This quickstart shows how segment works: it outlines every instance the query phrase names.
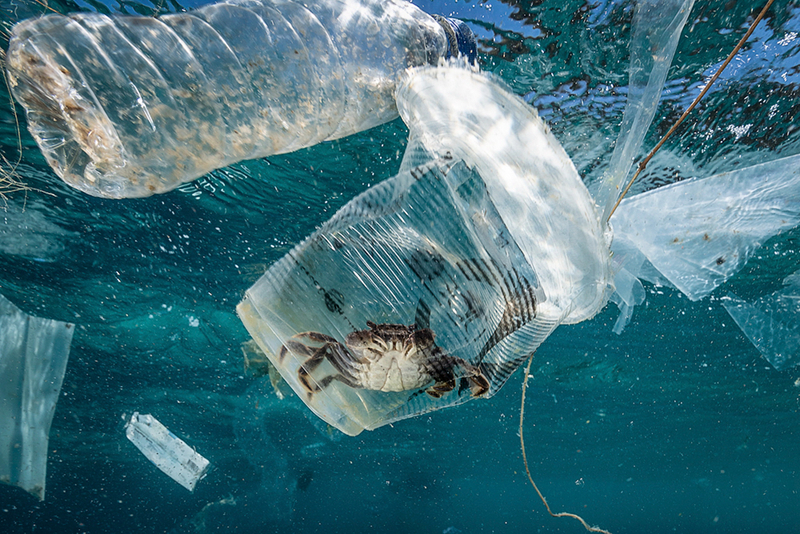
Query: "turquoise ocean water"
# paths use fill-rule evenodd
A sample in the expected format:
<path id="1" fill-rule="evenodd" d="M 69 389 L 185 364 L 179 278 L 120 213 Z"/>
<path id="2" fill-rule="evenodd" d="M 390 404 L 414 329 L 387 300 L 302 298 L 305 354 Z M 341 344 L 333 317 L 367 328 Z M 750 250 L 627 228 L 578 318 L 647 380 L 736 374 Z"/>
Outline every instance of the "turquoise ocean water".
<path id="1" fill-rule="evenodd" d="M 76 332 L 50 435 L 46 501 L 40 503 L 16 487 L 0 486 L 0 533 L 379 532 L 388 533 L 585 532 L 575 520 L 550 518 L 525 477 L 518 436 L 521 373 L 515 374 L 497 396 L 348 437 L 320 422 L 293 394 L 280 401 L 267 379 L 245 371 L 241 346 L 249 337 L 233 311 L 247 289 L 270 266 L 356 194 L 397 173 L 408 135 L 400 119 L 354 136 L 285 155 L 233 165 L 159 197 L 116 201 L 93 198 L 69 188 L 53 174 L 24 128 L 24 110 L 12 107 L 4 86 L 0 100 L 0 150 L 31 190 L 7 194 L 0 216 L 0 292 L 29 314 L 76 323 Z M 799 269 L 799 228 L 770 239 L 736 276 L 703 301 L 691 302 L 677 290 L 645 284 L 647 299 L 620 336 L 611 331 L 619 313 L 612 303 L 591 321 L 558 328 L 535 354 L 526 402 L 525 435 L 532 474 L 555 511 L 571 511 L 614 533 L 664 532 L 785 533 L 800 530 L 800 369 L 776 371 L 746 339 L 719 302 L 729 291 L 751 301 L 781 288 L 782 279 Z M 479 37 L 480 64 L 541 112 L 590 186 L 603 172 L 612 151 L 626 101 L 632 1 L 477 1 L 415 0 L 425 11 L 464 18 Z M 633 190 L 639 192 L 693 176 L 701 177 L 800 152 L 800 3 L 778 0 L 740 55 Z M 760 3 L 697 0 L 683 33 L 645 149 L 651 148 L 696 94 L 745 31 Z M 191 494 L 149 463 L 124 436 L 124 422 L 135 411 L 152 414 L 214 464 Z M 147 14 L 191 8 L 194 4 L 79 1 L 47 4 L 58 13 L 85 10 Z M 46 10 L 39 2 L 0 0 L 3 27 Z"/>

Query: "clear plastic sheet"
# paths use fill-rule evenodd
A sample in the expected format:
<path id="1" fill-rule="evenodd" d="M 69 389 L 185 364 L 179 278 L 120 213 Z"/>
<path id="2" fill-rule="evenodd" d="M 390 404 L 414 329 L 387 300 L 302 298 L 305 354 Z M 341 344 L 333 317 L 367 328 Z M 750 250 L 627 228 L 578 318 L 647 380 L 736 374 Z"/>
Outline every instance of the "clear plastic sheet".
<path id="1" fill-rule="evenodd" d="M 329 423 L 350 435 L 410 416 L 493 394 L 559 323 L 589 318 L 605 304 L 610 265 L 608 245 L 592 200 L 565 153 L 532 108 L 483 75 L 453 66 L 412 71 L 397 88 L 398 107 L 411 132 L 411 141 L 399 175 L 373 187 L 347 204 L 329 221 L 275 265 L 249 290 L 238 311 L 245 325 L 280 373 L 312 410 Z"/>
<path id="2" fill-rule="evenodd" d="M 592 189 L 604 220 L 608 218 L 615 203 L 629 182 L 631 167 L 641 148 L 646 134 L 653 120 L 681 33 L 695 0 L 645 0 L 637 4 L 634 16 L 630 50 L 629 80 L 626 105 L 621 126 L 609 164 L 602 178 Z M 646 260 L 639 251 L 622 236 L 615 236 L 613 248 L 614 252 L 615 291 L 610 298 L 621 310 L 613 329 L 619 335 L 631 319 L 635 306 L 645 302 L 644 290 L 640 281 Z"/>
<path id="3" fill-rule="evenodd" d="M 125 427 L 126 436 L 154 465 L 171 478 L 190 491 L 193 491 L 197 482 L 204 477 L 210 467 L 209 461 L 190 447 L 151 415 L 134 412 Z"/>
<path id="4" fill-rule="evenodd" d="M 610 297 L 620 308 L 620 315 L 613 329 L 620 334 L 631 318 L 634 307 L 645 300 L 640 280 L 675 286 L 692 300 L 700 300 L 741 269 L 752 254 L 767 239 L 800 223 L 800 193 L 795 168 L 800 160 L 795 156 L 701 179 L 690 179 L 625 199 L 610 221 L 614 232 L 613 253 L 616 291 Z M 633 23 L 629 91 L 623 121 L 609 167 L 594 194 L 606 217 L 629 181 L 631 167 L 653 118 L 679 38 L 694 0 L 676 1 L 645 1 L 638 4 Z M 676 160 L 696 176 L 699 172 L 686 157 L 661 151 L 651 163 L 652 167 L 675 165 Z"/>
<path id="5" fill-rule="evenodd" d="M 607 219 L 613 206 L 629 181 L 629 172 L 651 124 L 660 100 L 662 91 L 681 34 L 695 0 L 644 0 L 637 3 L 630 48 L 631 55 L 627 102 L 620 131 L 608 168 L 595 195 L 598 205 L 603 208 L 603 219 Z"/>
<path id="6" fill-rule="evenodd" d="M 800 223 L 800 154 L 702 179 L 686 180 L 624 200 L 612 220 L 617 241 L 631 244 L 643 254 L 651 265 L 673 285 L 693 300 L 700 300 L 741 269 L 754 252 L 769 238 Z M 636 274 L 640 271 L 638 267 L 630 271 Z"/>
<path id="7" fill-rule="evenodd" d="M 0 482 L 15 485 L 44 501 L 49 432 L 67 364 L 74 329 L 72 324 L 28 316 L 0 294 Z"/>

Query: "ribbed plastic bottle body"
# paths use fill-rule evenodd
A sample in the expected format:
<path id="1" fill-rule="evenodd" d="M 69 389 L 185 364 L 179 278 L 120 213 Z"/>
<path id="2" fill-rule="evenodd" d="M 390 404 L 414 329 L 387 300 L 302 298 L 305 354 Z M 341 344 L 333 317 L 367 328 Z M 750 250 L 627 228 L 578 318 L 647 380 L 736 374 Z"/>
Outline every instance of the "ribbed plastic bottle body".
<path id="1" fill-rule="evenodd" d="M 142 197 L 170 190 L 205 173 L 240 160 L 287 152 L 373 127 L 397 116 L 393 93 L 398 74 L 406 68 L 436 61 L 447 53 L 448 43 L 442 27 L 432 18 L 404 0 L 233 0 L 206 6 L 195 11 L 152 18 L 93 14 L 50 15 L 15 25 L 6 61 L 14 96 L 27 110 L 29 128 L 51 166 L 65 182 L 91 195 L 113 198 Z"/>

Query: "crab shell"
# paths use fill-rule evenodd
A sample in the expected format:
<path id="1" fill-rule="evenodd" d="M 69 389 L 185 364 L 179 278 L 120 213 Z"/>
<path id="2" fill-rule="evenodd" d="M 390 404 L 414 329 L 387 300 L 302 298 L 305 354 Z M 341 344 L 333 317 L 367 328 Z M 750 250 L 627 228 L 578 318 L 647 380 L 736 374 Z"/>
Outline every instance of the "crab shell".
<path id="1" fill-rule="evenodd" d="M 368 322 L 369 330 L 354 331 L 346 337 L 345 344 L 354 357 L 353 365 L 348 370 L 362 388 L 387 392 L 399 392 L 423 387 L 432 380 L 452 379 L 452 362 L 446 362 L 436 365 L 438 359 L 446 357 L 434 342 L 434 334 L 428 329 L 415 330 L 415 325 L 379 324 Z M 437 373 L 437 368 L 441 368 L 441 372 Z M 435 376 L 443 374 L 450 376 Z"/>

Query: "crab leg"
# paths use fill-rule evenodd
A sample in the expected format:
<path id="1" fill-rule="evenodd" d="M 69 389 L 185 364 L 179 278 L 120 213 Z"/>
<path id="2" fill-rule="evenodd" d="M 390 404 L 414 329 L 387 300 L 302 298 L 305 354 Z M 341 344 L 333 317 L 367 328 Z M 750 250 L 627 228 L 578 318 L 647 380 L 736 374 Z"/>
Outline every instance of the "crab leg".
<path id="1" fill-rule="evenodd" d="M 321 389 L 325 386 L 320 386 L 312 383 L 310 375 L 321 363 L 327 355 L 329 345 L 326 344 L 315 351 L 311 357 L 300 365 L 297 372 L 299 380 L 307 391 L 311 394 Z"/>

